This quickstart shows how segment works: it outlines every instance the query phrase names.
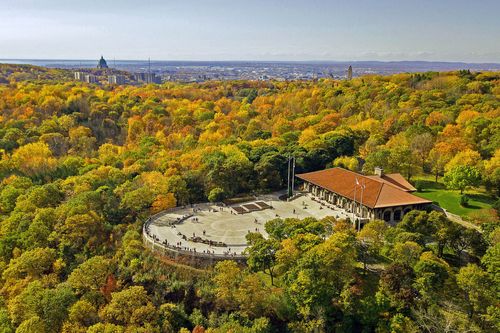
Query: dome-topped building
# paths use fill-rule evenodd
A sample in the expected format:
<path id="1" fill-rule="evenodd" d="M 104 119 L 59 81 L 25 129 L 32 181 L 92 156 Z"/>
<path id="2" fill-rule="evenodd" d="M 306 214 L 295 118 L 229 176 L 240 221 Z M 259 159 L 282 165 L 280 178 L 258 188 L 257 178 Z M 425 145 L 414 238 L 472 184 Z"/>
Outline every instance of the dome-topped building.
<path id="1" fill-rule="evenodd" d="M 105 60 L 102 55 L 97 66 L 97 68 L 102 69 L 107 69 L 108 67 L 106 60 Z"/>

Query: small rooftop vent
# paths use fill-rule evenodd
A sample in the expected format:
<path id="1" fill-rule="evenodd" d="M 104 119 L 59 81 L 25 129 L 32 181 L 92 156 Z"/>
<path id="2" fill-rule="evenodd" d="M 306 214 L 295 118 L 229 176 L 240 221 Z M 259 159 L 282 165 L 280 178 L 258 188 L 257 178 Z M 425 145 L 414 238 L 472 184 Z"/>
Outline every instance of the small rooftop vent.
<path id="1" fill-rule="evenodd" d="M 374 174 L 380 177 L 384 176 L 383 175 L 383 168 L 379 167 L 375 167 L 374 172 Z"/>

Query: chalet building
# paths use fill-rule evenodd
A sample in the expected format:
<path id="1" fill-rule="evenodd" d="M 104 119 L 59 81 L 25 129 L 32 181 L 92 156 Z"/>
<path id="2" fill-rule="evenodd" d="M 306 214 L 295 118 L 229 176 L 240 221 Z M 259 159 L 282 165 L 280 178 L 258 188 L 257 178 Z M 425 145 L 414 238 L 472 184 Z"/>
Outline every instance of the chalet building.
<path id="1" fill-rule="evenodd" d="M 391 223 L 399 222 L 407 212 L 415 209 L 422 210 L 427 209 L 433 202 L 423 199 L 412 194 L 416 189 L 398 173 L 384 174 L 382 169 L 376 167 L 374 176 L 367 176 L 341 168 L 336 167 L 324 170 L 296 175 L 296 177 L 303 181 L 303 189 L 321 199 L 355 214 L 359 219 L 381 219 Z"/>

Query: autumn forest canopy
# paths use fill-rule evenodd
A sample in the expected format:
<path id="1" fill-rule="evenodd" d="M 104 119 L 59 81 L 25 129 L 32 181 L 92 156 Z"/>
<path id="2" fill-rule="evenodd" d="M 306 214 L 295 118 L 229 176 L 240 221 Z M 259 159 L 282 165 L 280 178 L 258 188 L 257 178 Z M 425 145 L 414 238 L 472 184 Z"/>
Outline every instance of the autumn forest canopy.
<path id="1" fill-rule="evenodd" d="M 500 231 L 498 224 L 500 185 L 500 72 L 477 73 L 468 71 L 365 76 L 349 80 L 291 81 L 210 81 L 203 83 L 132 86 L 94 85 L 71 81 L 70 71 L 0 64 L 0 332 L 261 332 L 408 332 L 443 332 L 447 331 L 494 332 L 500 328 L 499 294 L 500 290 Z M 461 217 L 477 228 L 467 228 L 436 212 L 411 212 L 395 228 L 378 221 L 371 222 L 358 234 L 346 222 L 333 219 L 275 219 L 265 225 L 269 240 L 251 233 L 248 264 L 244 266 L 226 260 L 211 270 L 199 270 L 163 262 L 142 247 L 141 222 L 151 214 L 180 205 L 221 200 L 234 196 L 282 190 L 287 180 L 287 157 L 296 156 L 297 174 L 337 166 L 370 174 L 375 167 L 402 174 L 419 188 L 431 183 L 439 185 L 440 193 L 457 195 L 452 203 L 469 210 Z M 468 199 L 484 200 L 484 207 L 474 210 Z"/>

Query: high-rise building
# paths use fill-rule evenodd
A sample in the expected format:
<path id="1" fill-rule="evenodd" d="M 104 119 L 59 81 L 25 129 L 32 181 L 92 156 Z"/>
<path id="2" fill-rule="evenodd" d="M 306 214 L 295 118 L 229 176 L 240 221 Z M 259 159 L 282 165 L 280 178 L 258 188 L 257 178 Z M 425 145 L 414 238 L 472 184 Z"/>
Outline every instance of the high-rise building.
<path id="1" fill-rule="evenodd" d="M 153 73 L 135 73 L 133 76 L 134 80 L 139 81 L 137 82 L 154 83 L 161 83 L 161 78 L 157 76 Z"/>
<path id="2" fill-rule="evenodd" d="M 108 77 L 108 82 L 109 84 L 113 84 L 120 85 L 125 84 L 125 76 L 123 75 L 111 75 L 109 76 Z"/>
<path id="3" fill-rule="evenodd" d="M 96 76 L 91 74 L 87 74 L 86 76 L 85 74 L 84 81 L 87 83 L 96 83 L 97 81 L 97 80 Z"/>
<path id="4" fill-rule="evenodd" d="M 97 68 L 101 69 L 105 69 L 109 68 L 106 61 L 103 57 L 102 55 L 98 63 Z"/>
<path id="5" fill-rule="evenodd" d="M 347 71 L 347 79 L 350 80 L 352 79 L 353 75 L 353 73 L 352 66 L 350 65 Z"/>
<path id="6" fill-rule="evenodd" d="M 85 81 L 85 77 L 86 73 L 82 72 L 74 72 L 74 79 L 78 81 L 83 81 L 81 82 Z"/>
<path id="7" fill-rule="evenodd" d="M 147 73 L 146 76 L 146 80 L 144 80 L 148 83 L 155 83 L 160 84 L 161 82 L 161 78 L 157 76 L 153 73 Z"/>

